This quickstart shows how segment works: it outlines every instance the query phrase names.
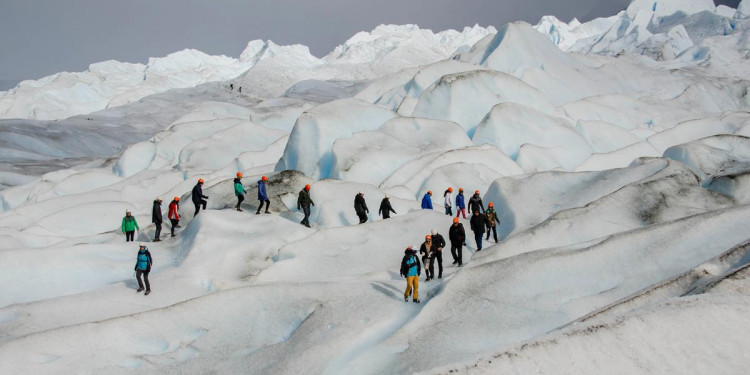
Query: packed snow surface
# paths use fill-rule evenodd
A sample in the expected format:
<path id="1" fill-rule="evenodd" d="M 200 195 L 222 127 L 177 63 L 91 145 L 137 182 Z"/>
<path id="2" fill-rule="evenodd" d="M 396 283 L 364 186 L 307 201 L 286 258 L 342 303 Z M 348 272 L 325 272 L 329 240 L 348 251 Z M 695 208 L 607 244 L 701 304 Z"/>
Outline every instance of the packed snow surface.
<path id="1" fill-rule="evenodd" d="M 410 25 L 385 25 L 354 35 L 322 59 L 311 55 L 306 46 L 251 41 L 238 60 L 188 50 L 141 64 L 99 62 L 83 73 L 61 73 L 0 93 L 0 224 L 0 253 L 6 266 L 0 277 L 0 373 L 350 373 L 741 373 L 746 369 L 750 304 L 750 69 L 748 65 L 750 0 L 744 0 L 736 10 L 704 0 L 635 0 L 620 14 L 583 23 L 545 17 L 535 26 L 520 22 L 436 33 Z M 471 229 L 471 214 L 458 220 L 466 232 L 461 268 L 454 264 L 449 234 L 458 196 L 468 204 L 476 190 L 485 210 L 491 202 L 498 216 L 497 237 L 483 233 L 481 247 Z M 409 244 L 417 250 L 430 233 L 439 233 L 448 241 L 430 282 L 422 265 L 418 294 L 406 295 L 399 265 Z M 145 243 L 153 257 L 150 295 L 135 292 L 134 270 L 139 241 Z M 134 242 L 125 242 L 120 223 L 127 209 L 140 224 Z M 196 215 L 190 193 L 200 177 L 208 206 Z M 181 220 L 173 238 L 166 210 L 179 197 Z M 313 203 L 307 228 L 298 197 L 307 184 Z M 165 220 L 158 243 L 151 217 L 157 196 L 164 198 L 156 208 Z M 353 205 L 360 193 L 367 204 L 362 225 Z M 259 184 L 265 185 L 270 213 L 259 210 Z M 238 212 L 236 190 L 246 191 Z M 395 210 L 384 220 L 381 207 Z"/>

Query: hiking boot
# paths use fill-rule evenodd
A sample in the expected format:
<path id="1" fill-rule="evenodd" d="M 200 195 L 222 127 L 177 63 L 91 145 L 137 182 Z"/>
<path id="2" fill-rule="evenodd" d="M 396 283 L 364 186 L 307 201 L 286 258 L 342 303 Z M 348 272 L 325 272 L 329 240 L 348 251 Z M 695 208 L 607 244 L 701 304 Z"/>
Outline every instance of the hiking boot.
<path id="1" fill-rule="evenodd" d="M 171 234 L 170 237 L 176 237 L 176 235 L 175 234 Z"/>
<path id="2" fill-rule="evenodd" d="M 259 215 L 260 215 L 260 211 L 258 211 L 254 214 Z"/>
<path id="3" fill-rule="evenodd" d="M 405 296 L 404 299 L 405 302 L 408 302 L 408 296 Z"/>
<path id="4" fill-rule="evenodd" d="M 145 288 L 141 287 L 137 289 L 137 292 L 140 292 L 144 290 L 144 289 Z"/>
<path id="5" fill-rule="evenodd" d="M 458 262 L 456 259 L 452 264 L 452 265 L 456 265 Z"/>
<path id="6" fill-rule="evenodd" d="M 182 226 L 178 224 L 178 225 L 175 226 L 175 228 L 182 228 Z"/>
<path id="7" fill-rule="evenodd" d="M 463 264 L 458 264 L 458 267 L 463 267 Z"/>
<path id="8" fill-rule="evenodd" d="M 414 303 L 418 303 L 422 302 L 418 299 L 413 300 Z"/>
<path id="9" fill-rule="evenodd" d="M 311 226 L 307 223 L 305 224 L 304 224 L 307 228 L 311 228 Z"/>
<path id="10" fill-rule="evenodd" d="M 145 295 L 149 295 L 151 291 L 149 290 L 151 289 L 147 290 L 146 289 Z"/>
<path id="11" fill-rule="evenodd" d="M 154 242 L 160 242 L 161 241 L 160 238 L 157 238 L 152 241 Z"/>
<path id="12" fill-rule="evenodd" d="M 267 211 L 263 212 L 266 214 L 271 214 L 271 212 Z"/>
<path id="13" fill-rule="evenodd" d="M 236 208 L 236 209 L 238 212 L 242 212 L 244 211 L 240 208 Z"/>

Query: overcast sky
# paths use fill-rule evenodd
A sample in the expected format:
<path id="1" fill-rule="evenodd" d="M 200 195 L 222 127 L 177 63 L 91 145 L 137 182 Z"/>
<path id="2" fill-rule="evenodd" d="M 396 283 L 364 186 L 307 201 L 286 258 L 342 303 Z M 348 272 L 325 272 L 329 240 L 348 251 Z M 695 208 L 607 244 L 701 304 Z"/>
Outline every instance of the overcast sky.
<path id="1" fill-rule="evenodd" d="M 237 58 L 249 40 L 255 39 L 272 40 L 278 44 L 305 44 L 315 56 L 323 56 L 357 32 L 371 30 L 379 24 L 414 24 L 437 31 L 475 25 L 499 27 L 510 21 L 522 20 L 534 24 L 544 15 L 552 14 L 567 22 L 575 16 L 582 21 L 613 14 L 626 7 L 630 0 L 0 0 L 0 90 L 11 88 L 20 80 L 38 78 L 61 71 L 84 71 L 90 63 L 112 59 L 130 62 L 146 62 L 148 57 L 157 57 L 186 48 L 194 48 L 210 54 L 223 54 Z M 736 7 L 740 0 L 722 0 L 716 2 Z"/>

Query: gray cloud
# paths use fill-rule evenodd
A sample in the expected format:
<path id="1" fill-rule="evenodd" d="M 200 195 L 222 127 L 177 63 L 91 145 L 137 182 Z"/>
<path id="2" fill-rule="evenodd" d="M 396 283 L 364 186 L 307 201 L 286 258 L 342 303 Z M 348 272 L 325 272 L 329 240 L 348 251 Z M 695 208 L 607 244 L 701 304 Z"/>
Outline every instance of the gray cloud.
<path id="1" fill-rule="evenodd" d="M 210 54 L 238 56 L 248 41 L 254 39 L 269 39 L 279 44 L 306 44 L 314 55 L 323 56 L 358 31 L 368 31 L 383 23 L 402 24 L 411 23 L 437 31 L 475 25 L 498 27 L 508 22 L 519 20 L 536 23 L 542 15 L 552 14 L 565 21 L 578 17 L 581 21 L 614 14 L 629 4 L 628 0 L 377 0 L 84 0 L 2 0 L 0 6 L 0 90 L 7 89 L 20 80 L 37 78 L 61 71 L 83 71 L 90 63 L 112 59 L 131 62 L 145 62 L 148 57 L 161 56 L 186 48 L 195 48 Z M 717 1 L 735 7 L 740 0 Z"/>

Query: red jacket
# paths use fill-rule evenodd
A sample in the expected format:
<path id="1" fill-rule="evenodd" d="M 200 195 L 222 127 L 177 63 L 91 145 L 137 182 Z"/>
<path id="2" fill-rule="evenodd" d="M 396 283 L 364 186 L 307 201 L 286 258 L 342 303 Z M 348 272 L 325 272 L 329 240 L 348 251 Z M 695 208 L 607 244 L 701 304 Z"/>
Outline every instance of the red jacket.
<path id="1" fill-rule="evenodd" d="M 179 214 L 178 213 L 179 205 L 174 201 L 172 201 L 169 206 L 168 218 L 171 219 L 180 220 Z"/>

